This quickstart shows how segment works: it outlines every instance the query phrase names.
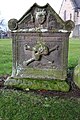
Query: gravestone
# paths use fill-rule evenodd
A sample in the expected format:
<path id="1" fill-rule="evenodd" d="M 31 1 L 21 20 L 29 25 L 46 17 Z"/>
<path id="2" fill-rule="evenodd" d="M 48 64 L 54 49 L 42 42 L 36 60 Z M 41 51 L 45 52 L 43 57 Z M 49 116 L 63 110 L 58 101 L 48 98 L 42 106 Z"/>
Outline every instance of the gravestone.
<path id="1" fill-rule="evenodd" d="M 47 4 L 44 6 L 40 6 L 35 3 L 19 20 L 14 19 L 10 19 L 8 23 L 8 25 L 11 31 L 12 37 L 13 60 L 12 76 L 5 82 L 5 85 L 8 85 L 18 87 L 25 89 L 29 88 L 32 89 L 45 89 L 50 90 L 67 91 L 69 90 L 69 86 L 66 81 L 67 77 L 67 73 L 68 55 L 68 45 L 70 32 L 74 26 L 74 23 L 70 20 L 64 22 L 59 16 L 52 8 L 49 4 Z"/>
<path id="2" fill-rule="evenodd" d="M 76 66 L 74 70 L 74 75 L 73 77 L 74 83 L 78 86 L 76 87 L 80 88 L 80 58 L 77 66 Z"/>

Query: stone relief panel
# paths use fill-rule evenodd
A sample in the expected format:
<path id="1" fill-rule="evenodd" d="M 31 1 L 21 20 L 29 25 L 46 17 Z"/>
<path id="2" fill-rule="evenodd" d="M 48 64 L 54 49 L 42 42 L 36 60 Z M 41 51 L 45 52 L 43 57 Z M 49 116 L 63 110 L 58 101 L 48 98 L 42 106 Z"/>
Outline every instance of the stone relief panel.
<path id="1" fill-rule="evenodd" d="M 10 19 L 8 23 L 8 25 L 10 29 L 10 30 L 14 31 L 15 30 L 22 32 L 45 32 L 49 31 L 54 32 L 58 32 L 62 30 L 71 31 L 74 27 L 74 23 L 70 20 L 69 20 L 65 22 L 61 19 L 57 13 L 53 10 L 49 4 L 48 4 L 43 7 L 39 6 L 36 4 L 34 4 L 19 20 L 14 19 Z"/>
<path id="2" fill-rule="evenodd" d="M 54 41 L 52 42 L 47 41 L 43 40 L 45 41 L 42 40 L 38 41 L 38 38 L 28 38 L 31 40 L 27 41 L 18 41 L 18 66 L 22 66 L 22 68 L 26 68 L 29 67 L 33 68 L 48 69 L 62 69 L 62 60 L 61 62 L 62 58 L 62 42 L 60 41 L 56 41 L 51 38 Z M 36 40 L 33 40 L 34 39 Z"/>

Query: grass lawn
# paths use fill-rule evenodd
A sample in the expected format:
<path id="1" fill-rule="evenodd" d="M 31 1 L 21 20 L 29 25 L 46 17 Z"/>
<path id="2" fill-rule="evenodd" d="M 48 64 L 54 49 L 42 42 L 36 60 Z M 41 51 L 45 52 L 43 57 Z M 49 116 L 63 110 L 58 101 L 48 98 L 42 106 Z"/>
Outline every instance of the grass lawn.
<path id="1" fill-rule="evenodd" d="M 11 39 L 0 39 L 0 75 L 11 74 L 12 68 L 12 44 L 11 46 L 12 42 Z"/>
<path id="2" fill-rule="evenodd" d="M 80 120 L 80 99 L 74 99 L 70 98 L 65 99 L 57 97 L 43 96 L 37 94 L 33 92 L 29 92 L 27 93 L 18 91 L 14 90 L 16 91 L 10 90 L 5 90 L 7 91 L 2 90 L 1 92 L 0 90 L 0 120 Z"/>
<path id="3" fill-rule="evenodd" d="M 80 39 L 75 38 L 73 39 L 74 38 L 70 39 L 69 44 L 69 48 L 68 61 L 68 67 L 70 68 L 74 68 L 78 63 L 78 61 L 80 57 Z"/>
<path id="4" fill-rule="evenodd" d="M 32 92 L 25 92 L 14 90 L 0 89 L 0 120 L 80 120 L 80 98 L 66 98 L 68 99 L 63 98 L 46 96 L 42 96 L 39 94 Z M 12 66 L 12 57 L 11 44 L 11 40 L 0 40 L 0 76 L 3 75 L 7 74 L 11 74 Z M 78 64 L 78 60 L 80 55 L 80 40 L 78 39 L 74 40 L 70 39 L 69 50 L 68 66 L 69 68 L 73 68 Z"/>

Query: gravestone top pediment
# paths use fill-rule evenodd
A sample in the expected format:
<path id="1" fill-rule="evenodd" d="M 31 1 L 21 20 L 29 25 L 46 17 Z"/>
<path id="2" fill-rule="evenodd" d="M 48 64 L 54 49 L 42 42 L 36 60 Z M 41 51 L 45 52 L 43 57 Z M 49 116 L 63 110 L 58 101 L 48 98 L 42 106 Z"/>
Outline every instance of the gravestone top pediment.
<path id="1" fill-rule="evenodd" d="M 70 20 L 69 20 L 65 22 L 59 17 L 59 16 L 48 3 L 44 6 L 40 6 L 35 3 L 34 3 L 32 7 L 18 20 L 14 19 L 10 19 L 8 23 L 8 25 L 10 29 L 11 30 L 13 31 L 14 30 L 26 32 L 26 31 L 29 32 L 39 32 L 37 31 L 45 32 L 49 31 L 54 32 L 59 32 L 60 30 L 64 30 L 71 31 L 72 29 L 73 27 L 74 29 L 74 23 Z"/>

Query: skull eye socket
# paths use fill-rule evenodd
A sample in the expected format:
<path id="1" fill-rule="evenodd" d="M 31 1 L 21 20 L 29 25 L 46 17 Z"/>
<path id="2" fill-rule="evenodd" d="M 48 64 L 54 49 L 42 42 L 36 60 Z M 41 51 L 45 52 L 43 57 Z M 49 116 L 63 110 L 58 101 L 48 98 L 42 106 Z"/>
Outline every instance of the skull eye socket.
<path id="1" fill-rule="evenodd" d="M 34 52 L 37 53 L 37 51 Z"/>

